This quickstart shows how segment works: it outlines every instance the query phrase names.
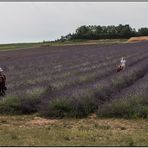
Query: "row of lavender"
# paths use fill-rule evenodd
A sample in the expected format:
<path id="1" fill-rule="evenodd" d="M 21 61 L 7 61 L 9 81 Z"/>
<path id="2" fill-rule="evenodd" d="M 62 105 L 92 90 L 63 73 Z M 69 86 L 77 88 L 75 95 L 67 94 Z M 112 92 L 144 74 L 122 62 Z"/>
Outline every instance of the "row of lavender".
<path id="1" fill-rule="evenodd" d="M 132 118 L 148 118 L 148 72 L 144 77 L 137 81 L 132 85 L 129 87 L 122 90 L 122 91 L 123 92 L 117 93 L 113 96 L 111 101 L 99 106 L 98 111 L 97 113 L 99 117 L 107 117 Z"/>
<path id="2" fill-rule="evenodd" d="M 77 88 L 69 90 L 64 91 L 66 92 L 61 92 L 61 94 L 58 94 L 54 99 L 50 100 L 48 105 L 46 109 L 44 105 L 43 113 L 47 116 L 74 116 L 76 117 L 88 115 L 90 112 L 94 112 L 99 106 L 105 102 L 107 102 L 111 99 L 115 99 L 111 96 L 119 92 L 133 84 L 138 80 L 142 78 L 148 71 L 148 59 L 145 59 L 145 60 L 138 63 L 139 64 L 134 65 L 127 70 L 120 74 L 116 74 L 109 77 L 105 79 L 100 80 L 85 86 L 81 88 Z"/>

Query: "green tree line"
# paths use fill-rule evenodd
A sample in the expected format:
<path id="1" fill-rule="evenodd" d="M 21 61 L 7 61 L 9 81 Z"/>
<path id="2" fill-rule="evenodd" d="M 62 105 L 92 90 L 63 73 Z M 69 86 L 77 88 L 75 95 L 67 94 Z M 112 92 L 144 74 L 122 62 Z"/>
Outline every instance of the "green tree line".
<path id="1" fill-rule="evenodd" d="M 129 27 L 131 26 L 127 24 L 125 25 L 120 24 L 117 26 L 112 25 L 108 26 L 92 25 L 87 26 L 85 25 L 81 26 L 76 29 L 75 33 L 71 34 L 70 32 L 69 34 L 65 36 L 61 36 L 61 38 L 59 40 L 63 41 L 68 40 L 85 39 L 93 40 L 98 39 L 127 39 L 131 37 L 142 36 L 148 36 L 148 28 L 144 27 L 144 28 L 137 29 L 139 30 L 137 32 L 135 28 Z"/>

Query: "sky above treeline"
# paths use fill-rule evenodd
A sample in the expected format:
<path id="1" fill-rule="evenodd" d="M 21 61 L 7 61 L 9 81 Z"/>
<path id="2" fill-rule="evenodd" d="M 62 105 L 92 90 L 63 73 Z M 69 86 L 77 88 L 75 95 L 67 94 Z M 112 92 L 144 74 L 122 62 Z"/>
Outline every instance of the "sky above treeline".
<path id="1" fill-rule="evenodd" d="M 1 2 L 0 5 L 0 44 L 7 43 L 32 42 L 36 42 L 45 40 L 46 41 L 54 40 L 59 38 L 63 35 L 68 35 L 66 34 L 75 32 L 76 28 L 85 25 L 99 25 L 104 26 L 111 25 L 128 24 L 132 27 L 136 29 L 143 27 L 148 27 L 148 3 L 144 2 L 19 2 Z"/>

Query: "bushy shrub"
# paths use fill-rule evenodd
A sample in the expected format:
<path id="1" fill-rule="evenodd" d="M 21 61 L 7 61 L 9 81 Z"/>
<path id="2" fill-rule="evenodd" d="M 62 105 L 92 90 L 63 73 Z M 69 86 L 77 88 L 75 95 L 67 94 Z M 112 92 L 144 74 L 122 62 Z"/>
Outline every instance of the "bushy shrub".
<path id="1" fill-rule="evenodd" d="M 17 114 L 19 110 L 20 112 L 20 108 L 21 102 L 19 98 L 15 96 L 8 96 L 4 98 L 2 98 L 4 99 L 0 101 L 0 113 L 3 114 L 9 114 L 7 113 L 12 114 L 13 114 L 17 112 Z"/>
<path id="2" fill-rule="evenodd" d="M 61 118 L 65 116 L 68 116 L 72 110 L 72 103 L 69 99 L 65 98 L 57 99 L 59 98 L 55 99 L 49 102 L 47 109 L 41 112 L 40 114 L 47 117 L 56 117 Z"/>
<path id="3" fill-rule="evenodd" d="M 49 101 L 48 107 L 40 113 L 43 116 L 57 118 L 69 117 L 80 118 L 85 117 L 92 112 L 97 108 L 96 104 L 94 103 L 94 99 L 87 96 L 79 98 L 61 98 L 59 98 L 55 99 L 51 101 Z"/>
<path id="4" fill-rule="evenodd" d="M 145 104 L 143 96 L 131 96 L 131 97 L 123 99 L 115 100 L 113 100 L 99 107 L 97 114 L 100 117 L 107 117 L 124 118 L 148 118 L 148 105 L 146 104 Z"/>
<path id="5" fill-rule="evenodd" d="M 80 118 L 85 117 L 96 110 L 97 106 L 96 102 L 95 104 L 95 99 L 91 94 L 90 96 L 86 96 L 79 98 L 74 99 L 72 100 L 73 104 L 72 102 L 73 106 L 73 109 L 71 113 L 71 116 L 76 118 Z"/>
<path id="6" fill-rule="evenodd" d="M 0 102 L 0 113 L 3 114 L 29 114 L 37 111 L 37 105 L 40 103 L 41 99 L 40 101 L 40 97 L 44 92 L 44 90 L 42 89 L 37 88 L 37 89 L 30 90 L 25 94 L 17 96 L 7 96 L 3 98 L 2 99 Z"/>

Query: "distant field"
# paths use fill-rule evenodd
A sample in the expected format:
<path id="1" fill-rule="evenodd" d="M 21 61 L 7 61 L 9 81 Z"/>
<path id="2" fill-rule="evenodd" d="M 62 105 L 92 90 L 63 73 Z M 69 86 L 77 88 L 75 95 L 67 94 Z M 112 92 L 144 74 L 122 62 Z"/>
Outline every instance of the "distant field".
<path id="1" fill-rule="evenodd" d="M 72 45 L 88 44 L 113 44 L 124 43 L 128 40 L 124 39 L 108 39 L 104 40 L 81 40 L 69 41 L 59 42 L 61 41 L 53 42 L 47 42 L 31 43 L 23 43 L 7 44 L 0 44 L 0 51 L 6 51 L 20 49 L 30 48 L 34 48 L 48 46 L 57 46 Z"/>
<path id="2" fill-rule="evenodd" d="M 40 47 L 41 45 L 41 43 L 17 43 L 15 44 L 0 44 L 0 51 L 6 51 L 19 49 L 30 48 Z"/>

